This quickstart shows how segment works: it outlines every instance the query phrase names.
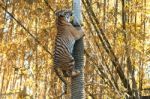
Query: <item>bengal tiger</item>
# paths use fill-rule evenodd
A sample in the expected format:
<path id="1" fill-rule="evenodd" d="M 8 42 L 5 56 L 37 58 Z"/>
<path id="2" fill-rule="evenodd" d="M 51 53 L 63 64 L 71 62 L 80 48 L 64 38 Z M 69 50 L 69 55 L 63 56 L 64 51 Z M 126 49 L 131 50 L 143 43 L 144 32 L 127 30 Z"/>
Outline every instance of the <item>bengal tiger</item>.
<path id="1" fill-rule="evenodd" d="M 63 81 L 66 87 L 65 92 L 67 89 L 67 84 L 65 80 L 58 70 L 58 69 L 61 70 L 65 78 L 66 77 L 75 77 L 79 75 L 80 75 L 80 71 L 76 69 L 75 68 L 75 61 L 73 55 L 72 57 L 73 49 L 74 45 L 76 41 L 77 40 L 84 36 L 83 32 L 79 32 L 70 22 L 70 17 L 72 16 L 72 12 L 73 11 L 65 9 L 67 10 L 60 10 L 55 13 L 56 15 L 56 21 L 57 33 L 55 41 L 54 58 L 54 69 L 59 78 Z"/>

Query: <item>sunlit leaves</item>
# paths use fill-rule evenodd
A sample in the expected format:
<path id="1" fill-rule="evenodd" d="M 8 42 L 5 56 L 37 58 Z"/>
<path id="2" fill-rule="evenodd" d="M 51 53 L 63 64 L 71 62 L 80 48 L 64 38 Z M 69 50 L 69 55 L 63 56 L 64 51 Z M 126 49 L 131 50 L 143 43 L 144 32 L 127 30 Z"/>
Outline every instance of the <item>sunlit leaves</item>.
<path id="1" fill-rule="evenodd" d="M 55 17 L 54 13 L 50 10 L 43 0 L 11 0 L 14 2 L 8 5 L 7 9 L 11 11 L 16 18 L 18 20 L 39 40 L 41 44 L 37 44 L 37 42 L 18 24 L 13 20 L 7 23 L 5 17 L 5 11 L 0 9 L 0 70 L 0 89 L 2 90 L 1 94 L 17 93 L 10 95 L 5 95 L 8 99 L 13 97 L 17 97 L 16 94 L 17 94 L 19 98 L 23 98 L 25 93 L 27 99 L 35 98 L 44 99 L 47 97 L 46 99 L 52 99 L 57 96 L 61 92 L 62 88 L 61 89 L 62 84 L 56 76 L 52 68 L 53 65 L 52 56 L 47 53 L 40 45 L 45 46 L 51 52 L 53 52 L 54 42 L 56 34 Z M 96 98 L 103 95 L 105 97 L 110 97 L 114 99 L 120 98 L 120 96 L 116 95 L 116 92 L 109 82 L 109 79 L 113 81 L 112 77 L 114 77 L 114 79 L 117 83 L 119 87 L 119 90 L 122 94 L 126 91 L 121 84 L 115 69 L 113 66 L 109 57 L 104 50 L 98 36 L 95 31 L 83 6 L 83 13 L 88 22 L 86 22 L 84 18 L 84 26 L 83 26 L 85 34 L 84 41 L 85 39 L 85 50 L 88 54 L 86 56 L 85 77 L 85 81 L 87 84 L 85 87 L 87 94 L 88 98 L 90 99 L 90 94 L 94 95 Z M 131 49 L 131 59 L 133 67 L 135 67 L 137 81 L 139 85 L 138 75 L 142 75 L 145 76 L 143 82 L 145 86 L 142 88 L 149 88 L 148 82 L 150 81 L 146 79 L 148 73 L 138 68 L 143 65 L 145 70 L 147 70 L 149 64 L 150 58 L 150 33 L 149 35 L 150 20 L 149 15 L 150 17 L 150 4 L 147 0 L 146 6 L 144 6 L 143 0 L 127 0 L 130 2 L 125 4 L 125 10 L 127 14 L 126 32 L 131 38 L 127 38 L 129 46 L 129 49 Z M 109 0 L 106 4 L 105 8 L 106 12 L 104 18 L 104 2 L 96 0 L 90 0 L 92 6 L 100 24 L 99 23 L 98 27 L 103 27 L 105 23 L 105 33 L 112 47 L 115 54 L 118 58 L 120 63 L 122 64 L 122 68 L 126 71 L 125 54 L 125 47 L 124 38 L 123 34 L 121 17 L 122 13 L 121 6 L 121 1 L 118 2 L 118 9 L 117 13 L 115 7 L 115 0 Z M 72 0 L 47 0 L 51 6 L 55 10 L 65 8 L 72 8 Z M 7 32 L 4 31 L 7 24 Z M 115 24 L 116 18 L 117 20 L 116 26 Z M 24 89 L 26 89 L 27 94 L 24 91 Z M 104 73 L 98 71 L 100 70 Z M 140 72 L 142 74 L 137 74 Z M 117 15 L 116 17 L 115 12 Z"/>

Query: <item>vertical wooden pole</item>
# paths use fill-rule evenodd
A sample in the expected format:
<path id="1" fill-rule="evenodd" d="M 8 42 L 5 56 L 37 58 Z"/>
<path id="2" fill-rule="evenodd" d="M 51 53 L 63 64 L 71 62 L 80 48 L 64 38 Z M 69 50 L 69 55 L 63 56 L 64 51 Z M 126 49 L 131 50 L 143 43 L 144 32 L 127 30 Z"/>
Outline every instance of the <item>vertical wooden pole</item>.
<path id="1" fill-rule="evenodd" d="M 73 52 L 73 55 L 75 59 L 75 68 L 81 71 L 81 74 L 80 75 L 76 77 L 71 79 L 71 99 L 85 99 L 84 83 L 84 75 L 83 71 L 84 72 L 83 68 L 84 60 L 83 56 L 84 52 L 83 38 L 79 39 L 78 41 L 76 41 Z M 74 17 L 73 24 L 79 31 L 83 31 L 81 29 L 82 19 L 81 4 L 81 0 L 73 0 L 73 13 Z"/>

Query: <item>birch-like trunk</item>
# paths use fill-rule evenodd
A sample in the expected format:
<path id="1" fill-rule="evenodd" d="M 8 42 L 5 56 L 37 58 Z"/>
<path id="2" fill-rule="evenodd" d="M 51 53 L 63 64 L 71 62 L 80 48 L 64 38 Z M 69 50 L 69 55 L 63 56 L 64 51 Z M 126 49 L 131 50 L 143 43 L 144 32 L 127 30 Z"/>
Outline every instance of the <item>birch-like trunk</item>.
<path id="1" fill-rule="evenodd" d="M 73 55 L 75 59 L 75 68 L 81 71 L 81 74 L 80 75 L 76 77 L 71 79 L 71 99 L 85 99 L 84 83 L 84 72 L 83 68 L 84 60 L 83 56 L 84 52 L 83 38 L 82 38 L 77 41 L 76 42 L 74 48 Z M 74 18 L 73 24 L 79 31 L 83 31 L 81 29 L 82 20 L 81 5 L 81 0 L 73 0 L 73 4 Z"/>

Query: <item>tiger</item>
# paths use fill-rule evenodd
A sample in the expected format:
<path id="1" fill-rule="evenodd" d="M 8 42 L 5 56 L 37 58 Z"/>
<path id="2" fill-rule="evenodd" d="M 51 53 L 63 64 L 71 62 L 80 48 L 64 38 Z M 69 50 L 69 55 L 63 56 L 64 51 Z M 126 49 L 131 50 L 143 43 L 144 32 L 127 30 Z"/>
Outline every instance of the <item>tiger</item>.
<path id="1" fill-rule="evenodd" d="M 72 57 L 74 45 L 76 41 L 77 40 L 78 40 L 84 36 L 84 33 L 77 30 L 70 22 L 70 18 L 72 15 L 72 11 L 67 9 L 64 10 L 62 10 L 56 11 L 56 22 L 57 34 L 55 40 L 54 57 L 54 69 L 58 77 L 63 81 L 65 85 L 67 84 L 63 77 L 62 76 L 58 71 L 58 69 L 61 70 L 64 77 L 75 77 L 79 75 L 80 75 L 80 70 L 75 69 L 75 61 L 73 55 Z"/>

